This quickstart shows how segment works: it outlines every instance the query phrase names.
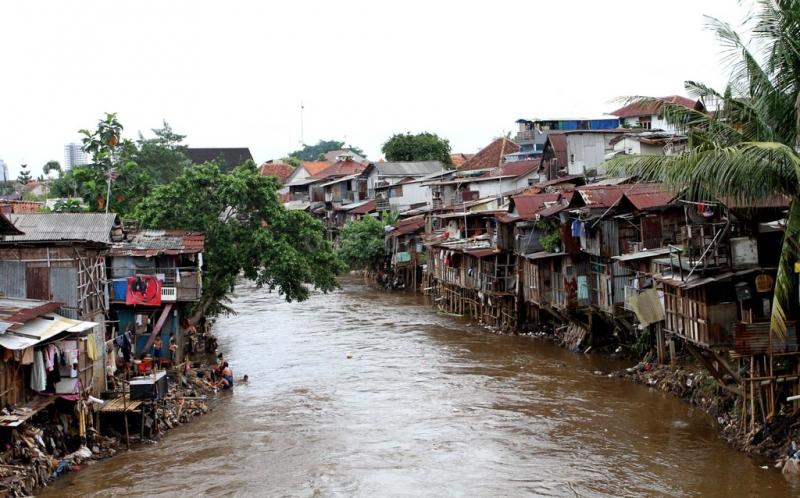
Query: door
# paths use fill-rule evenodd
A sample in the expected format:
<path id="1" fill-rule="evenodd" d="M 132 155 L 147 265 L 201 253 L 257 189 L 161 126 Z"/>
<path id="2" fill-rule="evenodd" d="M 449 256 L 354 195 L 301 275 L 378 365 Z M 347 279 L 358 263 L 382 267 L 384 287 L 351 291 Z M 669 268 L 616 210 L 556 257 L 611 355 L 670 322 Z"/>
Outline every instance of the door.
<path id="1" fill-rule="evenodd" d="M 50 299 L 49 272 L 49 267 L 34 267 L 28 266 L 26 269 L 26 297 L 30 299 L 35 299 L 49 301 Z"/>

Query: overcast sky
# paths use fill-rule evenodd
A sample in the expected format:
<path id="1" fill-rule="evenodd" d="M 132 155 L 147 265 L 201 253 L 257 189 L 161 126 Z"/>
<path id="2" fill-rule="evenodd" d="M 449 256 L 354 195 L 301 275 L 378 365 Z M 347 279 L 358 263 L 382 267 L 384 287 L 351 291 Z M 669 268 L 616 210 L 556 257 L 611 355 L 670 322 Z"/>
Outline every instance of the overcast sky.
<path id="1" fill-rule="evenodd" d="M 598 115 L 613 110 L 616 96 L 684 94 L 683 81 L 691 78 L 721 87 L 727 74 L 719 64 L 719 47 L 712 33 L 704 30 L 704 13 L 739 24 L 747 11 L 734 0 L 610 1 L 363 1 L 113 1 L 81 2 L 28 0 L 0 3 L 0 155 L 17 175 L 20 163 L 28 163 L 36 176 L 50 158 L 63 162 L 63 144 L 79 140 L 78 128 L 93 128 L 105 111 L 116 111 L 129 138 L 158 126 L 164 118 L 196 147 L 249 146 L 257 162 L 282 156 L 300 146 L 300 101 L 305 104 L 305 143 L 334 138 L 362 147 L 371 159 L 379 159 L 381 144 L 395 132 L 432 131 L 450 140 L 454 152 L 473 153 L 498 135 L 512 130 L 518 117 Z"/>

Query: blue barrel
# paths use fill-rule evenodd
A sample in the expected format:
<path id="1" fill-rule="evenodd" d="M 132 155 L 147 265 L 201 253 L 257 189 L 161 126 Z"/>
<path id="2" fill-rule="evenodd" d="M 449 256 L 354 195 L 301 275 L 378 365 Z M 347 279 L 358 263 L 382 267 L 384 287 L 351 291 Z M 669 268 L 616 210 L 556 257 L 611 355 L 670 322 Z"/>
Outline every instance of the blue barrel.
<path id="1" fill-rule="evenodd" d="M 113 301 L 126 301 L 127 285 L 127 278 L 121 279 L 113 279 Z"/>

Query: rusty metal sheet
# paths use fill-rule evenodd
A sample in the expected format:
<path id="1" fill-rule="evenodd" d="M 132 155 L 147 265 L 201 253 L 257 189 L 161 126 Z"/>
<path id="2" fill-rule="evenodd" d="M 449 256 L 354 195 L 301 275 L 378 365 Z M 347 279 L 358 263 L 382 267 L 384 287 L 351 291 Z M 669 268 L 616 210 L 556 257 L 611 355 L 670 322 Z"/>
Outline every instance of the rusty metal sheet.
<path id="1" fill-rule="evenodd" d="M 26 297 L 30 299 L 37 299 L 46 301 L 50 301 L 49 268 L 45 267 L 36 267 L 28 266 L 26 269 Z"/>

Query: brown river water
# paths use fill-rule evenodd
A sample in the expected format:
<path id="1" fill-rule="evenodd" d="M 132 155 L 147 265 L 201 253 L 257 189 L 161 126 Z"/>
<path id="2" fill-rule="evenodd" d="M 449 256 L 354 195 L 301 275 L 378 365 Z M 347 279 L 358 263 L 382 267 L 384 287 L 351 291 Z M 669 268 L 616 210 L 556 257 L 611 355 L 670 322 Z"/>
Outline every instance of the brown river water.
<path id="1" fill-rule="evenodd" d="M 645 387 L 593 373 L 627 366 L 604 358 L 574 354 L 532 337 L 496 336 L 458 319 L 436 313 L 421 297 L 402 293 L 381 293 L 350 280 L 339 293 L 316 295 L 304 303 L 286 303 L 277 295 L 242 284 L 232 302 L 239 315 L 220 319 L 215 330 L 237 377 L 249 373 L 251 384 L 235 386 L 233 395 L 221 398 L 213 412 L 168 434 L 162 442 L 119 455 L 59 479 L 40 496 L 138 497 L 197 496 L 339 497 L 428 496 L 502 497 L 509 496 L 691 496 L 712 497 L 800 495 L 800 486 L 729 448 L 717 435 L 709 417 L 683 402 Z"/>

